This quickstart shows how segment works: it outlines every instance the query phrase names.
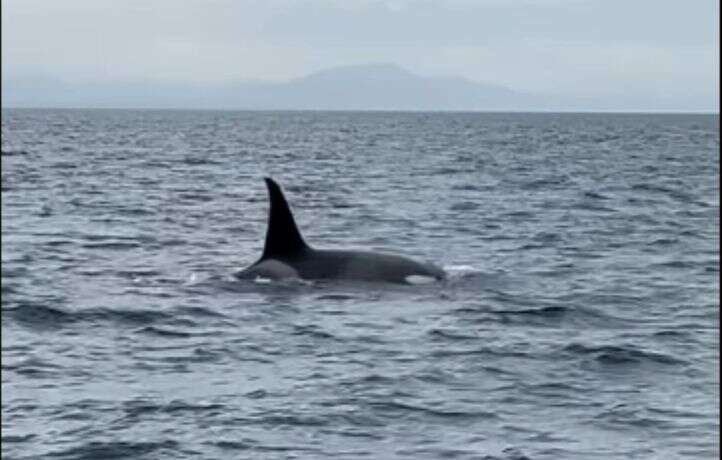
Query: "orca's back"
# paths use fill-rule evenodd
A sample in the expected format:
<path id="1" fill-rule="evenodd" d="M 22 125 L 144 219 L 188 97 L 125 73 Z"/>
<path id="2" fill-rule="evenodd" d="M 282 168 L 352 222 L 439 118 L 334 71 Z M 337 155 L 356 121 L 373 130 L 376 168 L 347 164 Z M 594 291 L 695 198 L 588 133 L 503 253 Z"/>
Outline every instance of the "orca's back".
<path id="1" fill-rule="evenodd" d="M 400 256 L 373 252 L 338 250 L 312 250 L 305 253 L 300 257 L 288 261 L 303 279 L 347 279 L 404 283 L 409 276 L 423 276 L 438 279 L 445 279 L 445 273 L 439 268 L 430 264 L 425 264 Z"/>

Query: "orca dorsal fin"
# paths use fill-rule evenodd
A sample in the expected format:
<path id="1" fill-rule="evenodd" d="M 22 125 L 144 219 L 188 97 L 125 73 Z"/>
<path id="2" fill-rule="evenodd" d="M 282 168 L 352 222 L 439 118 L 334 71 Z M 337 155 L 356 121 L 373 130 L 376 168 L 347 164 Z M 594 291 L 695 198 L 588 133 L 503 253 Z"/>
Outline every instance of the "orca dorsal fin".
<path id="1" fill-rule="evenodd" d="M 262 259 L 292 255 L 309 247 L 303 239 L 295 221 L 289 206 L 280 187 L 272 178 L 264 178 L 268 190 L 270 205 L 267 230 L 265 244 Z"/>

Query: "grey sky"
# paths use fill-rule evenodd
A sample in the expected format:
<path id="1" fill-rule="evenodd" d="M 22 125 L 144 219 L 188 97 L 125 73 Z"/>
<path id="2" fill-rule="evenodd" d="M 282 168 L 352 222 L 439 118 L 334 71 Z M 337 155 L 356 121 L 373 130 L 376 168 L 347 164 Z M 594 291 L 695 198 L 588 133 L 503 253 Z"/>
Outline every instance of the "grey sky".
<path id="1" fill-rule="evenodd" d="M 573 96 L 608 97 L 652 97 L 660 95 L 689 104 L 717 108 L 719 74 L 718 7 L 717 0 L 528 0 L 270 0 L 256 1 L 244 0 L 2 0 L 2 78 L 50 77 L 75 82 L 130 80 L 183 83 L 211 83 L 255 79 L 288 79 L 329 67 L 376 62 L 392 62 L 423 76 L 457 75 L 481 82 L 499 83 L 516 90 Z"/>

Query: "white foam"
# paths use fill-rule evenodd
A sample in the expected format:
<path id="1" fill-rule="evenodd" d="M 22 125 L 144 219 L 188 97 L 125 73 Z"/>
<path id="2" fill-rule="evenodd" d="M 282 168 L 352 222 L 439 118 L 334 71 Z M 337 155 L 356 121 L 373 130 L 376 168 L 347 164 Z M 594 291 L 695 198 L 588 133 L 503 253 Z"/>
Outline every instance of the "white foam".
<path id="1" fill-rule="evenodd" d="M 445 271 L 450 272 L 472 272 L 481 273 L 482 271 L 480 269 L 470 265 L 449 265 L 443 267 Z"/>
<path id="2" fill-rule="evenodd" d="M 184 283 L 184 285 L 188 286 L 192 286 L 196 284 L 198 280 L 198 276 L 197 273 L 193 272 L 192 271 L 188 278 Z"/>
<path id="3" fill-rule="evenodd" d="M 405 279 L 407 283 L 415 285 L 426 284 L 431 283 L 436 281 L 436 278 L 428 276 L 418 275 L 410 275 L 405 278 Z"/>

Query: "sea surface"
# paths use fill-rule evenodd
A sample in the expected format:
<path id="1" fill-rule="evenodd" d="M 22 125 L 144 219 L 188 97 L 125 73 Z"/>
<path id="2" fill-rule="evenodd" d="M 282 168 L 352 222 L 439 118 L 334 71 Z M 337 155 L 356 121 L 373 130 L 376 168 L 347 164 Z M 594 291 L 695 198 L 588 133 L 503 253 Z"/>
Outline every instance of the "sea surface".
<path id="1" fill-rule="evenodd" d="M 711 459 L 719 456 L 719 117 L 714 115 L 150 111 L 2 110 L 2 459 L 508 459 Z M 289 281 L 265 283 L 235 280 L 231 274 L 259 258 L 265 232 L 267 205 L 264 175 L 280 181 L 307 241 L 315 247 L 373 249 L 435 262 L 446 269 L 450 278 L 441 284 L 395 285 Z"/>

